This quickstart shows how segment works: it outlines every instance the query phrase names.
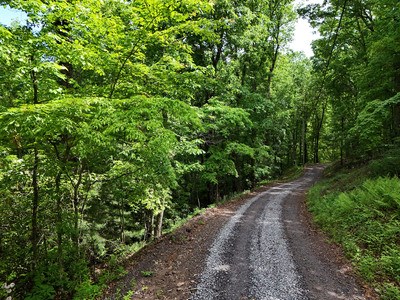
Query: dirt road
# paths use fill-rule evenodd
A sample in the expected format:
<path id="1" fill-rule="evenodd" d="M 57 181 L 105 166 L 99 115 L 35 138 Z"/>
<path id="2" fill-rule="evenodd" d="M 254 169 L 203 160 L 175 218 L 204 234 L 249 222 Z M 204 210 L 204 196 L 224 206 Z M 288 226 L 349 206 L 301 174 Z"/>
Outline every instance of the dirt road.
<path id="1" fill-rule="evenodd" d="M 294 203 L 316 179 L 322 170 L 319 166 L 307 170 L 304 176 L 295 181 L 274 187 L 256 196 L 243 205 L 222 229 L 212 245 L 200 282 L 192 299 L 266 299 L 270 300 L 281 299 L 289 300 L 312 299 L 364 299 L 353 281 L 343 282 L 342 275 L 330 270 L 330 266 L 326 265 L 314 257 L 313 244 L 308 244 L 298 218 L 298 207 Z"/>
<path id="2" fill-rule="evenodd" d="M 365 295 L 365 292 L 351 275 L 351 268 L 342 258 L 339 248 L 326 243 L 324 236 L 312 229 L 304 204 L 305 193 L 318 178 L 322 171 L 322 166 L 315 166 L 307 169 L 302 177 L 293 182 L 276 185 L 242 200 L 209 211 L 204 215 L 193 220 L 173 235 L 164 238 L 141 253 L 128 266 L 128 274 L 123 281 L 111 288 L 105 299 L 114 299 L 132 290 L 131 281 L 135 282 L 135 290 L 132 299 L 150 299 L 233 300 L 237 299 L 272 300 L 286 300 L 319 299 L 323 300 L 346 299 L 374 299 Z M 151 270 L 154 274 L 150 279 L 139 275 L 142 270 Z"/>

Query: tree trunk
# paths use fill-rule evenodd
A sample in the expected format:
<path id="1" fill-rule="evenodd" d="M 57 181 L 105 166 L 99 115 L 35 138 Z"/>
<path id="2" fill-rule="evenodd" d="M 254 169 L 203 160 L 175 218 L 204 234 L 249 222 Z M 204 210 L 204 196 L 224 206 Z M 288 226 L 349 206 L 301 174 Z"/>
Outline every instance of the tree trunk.
<path id="1" fill-rule="evenodd" d="M 39 159 L 38 150 L 35 145 L 34 152 L 34 161 L 32 173 L 32 180 L 33 194 L 32 205 L 31 232 L 32 254 L 33 256 L 32 265 L 33 271 L 37 263 L 38 257 L 38 247 L 39 237 L 38 218 L 39 196 L 38 172 Z"/>
<path id="2" fill-rule="evenodd" d="M 269 1 L 270 20 L 272 20 L 275 22 L 272 26 L 272 32 L 269 33 L 273 39 L 271 58 L 271 64 L 269 68 L 269 73 L 267 77 L 267 83 L 266 91 L 268 100 L 271 96 L 271 90 L 273 74 L 274 73 L 281 45 L 280 44 L 280 39 L 282 26 L 282 22 L 283 14 L 280 13 L 280 9 L 282 8 L 283 4 L 279 1 Z"/>
<path id="3" fill-rule="evenodd" d="M 155 238 L 160 238 L 162 234 L 162 230 L 163 222 L 164 212 L 165 210 L 163 209 L 157 216 L 157 225 L 155 229 Z"/>
<path id="4" fill-rule="evenodd" d="M 56 202 L 57 208 L 57 223 L 56 227 L 57 233 L 57 258 L 59 266 L 59 270 L 63 270 L 63 233 L 62 226 L 63 228 L 62 209 L 62 198 L 60 194 L 61 174 L 61 172 L 58 172 L 56 176 L 55 183 L 56 198 L 57 198 Z"/>
<path id="5" fill-rule="evenodd" d="M 340 146 L 340 158 L 341 166 L 343 166 L 344 162 L 344 154 L 343 156 L 344 150 L 343 152 L 344 144 L 344 118 L 342 115 L 341 120 L 341 129 Z"/>
<path id="6" fill-rule="evenodd" d="M 32 253 L 33 257 L 32 264 L 32 268 L 34 269 L 37 263 L 38 257 L 38 247 L 39 237 L 38 218 L 39 196 L 38 170 L 39 162 L 39 153 L 36 143 L 34 146 L 34 159 L 32 173 L 32 181 L 33 195 L 32 204 L 31 233 Z M 33 94 L 33 98 L 32 100 L 34 105 L 38 104 L 38 84 L 36 71 L 32 70 L 31 75 Z M 34 54 L 31 57 L 31 62 L 34 63 Z"/>
<path id="7" fill-rule="evenodd" d="M 216 74 L 218 70 L 218 64 L 221 58 L 222 52 L 223 51 L 224 39 L 225 32 L 221 32 L 220 35 L 220 43 L 216 46 L 216 50 L 215 55 L 212 56 L 212 64 L 214 68 Z"/>
<path id="8" fill-rule="evenodd" d="M 320 138 L 319 131 L 315 139 L 314 150 L 314 163 L 319 163 L 319 140 Z"/>
<path id="9" fill-rule="evenodd" d="M 33 70 L 31 70 L 31 77 L 33 93 L 33 104 L 38 104 L 39 100 L 38 91 L 38 84 L 37 73 Z M 32 54 L 31 59 L 32 64 L 34 61 L 34 57 Z"/>
<path id="10" fill-rule="evenodd" d="M 301 159 L 302 165 L 305 165 L 308 161 L 308 157 L 307 138 L 307 123 L 305 119 L 303 119 L 302 124 L 302 132 L 301 145 L 300 149 Z"/>
<path id="11" fill-rule="evenodd" d="M 83 166 L 81 165 L 77 168 L 79 169 L 78 180 L 76 184 L 74 185 L 73 190 L 73 199 L 74 219 L 74 226 L 73 241 L 76 248 L 77 253 L 78 253 L 79 247 L 79 235 L 80 237 L 79 228 L 79 188 L 81 184 L 82 180 L 83 170 Z"/>
<path id="12" fill-rule="evenodd" d="M 153 211 L 149 210 L 146 210 L 145 213 L 144 218 L 145 216 L 145 230 L 144 239 L 145 241 L 149 241 L 152 239 L 154 230 L 154 215 Z"/>
<path id="13" fill-rule="evenodd" d="M 314 163 L 319 163 L 319 144 L 320 136 L 323 124 L 324 117 L 325 115 L 325 111 L 327 106 L 327 102 L 325 102 L 322 109 L 321 118 L 317 119 L 317 123 L 315 135 L 314 154 Z"/>
<path id="14" fill-rule="evenodd" d="M 120 204 L 120 218 L 121 228 L 120 226 L 121 232 L 121 243 L 124 244 L 125 244 L 126 240 L 125 233 L 125 224 L 124 207 L 124 200 L 122 197 Z"/>

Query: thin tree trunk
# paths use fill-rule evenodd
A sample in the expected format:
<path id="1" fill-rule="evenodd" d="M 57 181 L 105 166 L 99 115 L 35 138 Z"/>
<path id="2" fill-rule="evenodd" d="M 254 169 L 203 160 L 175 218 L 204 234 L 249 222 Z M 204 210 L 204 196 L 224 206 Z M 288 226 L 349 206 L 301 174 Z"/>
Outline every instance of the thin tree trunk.
<path id="1" fill-rule="evenodd" d="M 125 244 L 126 240 L 125 239 L 125 224 L 124 207 L 124 199 L 121 199 L 120 206 L 120 213 L 121 231 L 121 243 L 124 244 Z"/>
<path id="2" fill-rule="evenodd" d="M 273 25 L 273 31 L 270 35 L 273 37 L 274 41 L 272 48 L 271 67 L 270 65 L 269 71 L 270 71 L 267 77 L 267 98 L 270 98 L 271 94 L 271 89 L 273 74 L 275 70 L 280 48 L 280 38 L 282 23 L 282 14 L 279 13 L 279 6 L 282 5 L 280 1 L 269 1 L 270 20 L 275 20 L 277 23 Z"/>
<path id="3" fill-rule="evenodd" d="M 155 237 L 157 238 L 161 237 L 162 233 L 162 228 L 163 224 L 164 210 L 165 212 L 164 208 L 157 216 L 157 224 L 155 233 Z"/>
<path id="4" fill-rule="evenodd" d="M 344 132 L 344 118 L 342 115 L 341 120 L 341 130 L 340 147 L 340 156 L 341 166 L 343 166 L 344 162 L 343 152 L 344 144 L 343 138 Z"/>
<path id="5" fill-rule="evenodd" d="M 33 195 L 32 204 L 31 233 L 32 253 L 33 257 L 32 264 L 33 270 L 37 264 L 38 258 L 38 247 L 39 237 L 38 218 L 39 196 L 38 170 L 39 164 L 39 153 L 36 143 L 34 146 L 34 159 L 32 173 L 32 181 Z M 32 68 L 31 75 L 33 94 L 33 104 L 38 104 L 38 82 L 36 73 Z M 32 54 L 31 59 L 32 64 L 34 61 L 34 57 Z"/>
<path id="6" fill-rule="evenodd" d="M 145 241 L 148 241 L 152 239 L 154 231 L 154 215 L 153 211 L 149 210 L 146 210 L 145 213 L 145 233 L 144 237 Z"/>
<path id="7" fill-rule="evenodd" d="M 307 141 L 307 123 L 305 119 L 303 119 L 302 124 L 302 136 L 301 140 L 302 140 L 300 149 L 301 157 L 302 165 L 305 165 L 308 161 Z"/>
<path id="8" fill-rule="evenodd" d="M 320 139 L 319 134 L 316 136 L 314 148 L 314 163 L 319 163 L 319 137 Z"/>
<path id="9" fill-rule="evenodd" d="M 315 163 L 319 163 L 319 143 L 321 131 L 323 124 L 327 102 L 325 102 L 322 109 L 321 118 L 319 119 L 317 119 L 317 126 L 315 135 L 314 154 L 314 161 Z"/>
<path id="10" fill-rule="evenodd" d="M 31 77 L 33 93 L 33 104 L 38 104 L 39 100 L 38 93 L 38 80 L 36 71 L 32 69 L 31 72 Z M 32 54 L 31 59 L 32 64 L 34 61 L 34 57 Z"/>
<path id="11" fill-rule="evenodd" d="M 73 189 L 73 199 L 74 219 L 74 228 L 73 241 L 78 252 L 79 244 L 79 235 L 80 237 L 79 230 L 79 188 L 81 184 L 82 180 L 83 170 L 83 166 L 81 165 L 77 168 L 79 168 L 78 172 L 79 172 L 78 176 L 78 180 Z"/>
<path id="12" fill-rule="evenodd" d="M 57 234 L 57 252 L 59 268 L 61 271 L 63 268 L 63 232 L 62 228 L 63 224 L 62 213 L 62 199 L 60 193 L 61 176 L 61 172 L 59 171 L 56 176 L 55 183 L 56 196 L 57 200 L 56 199 L 57 209 L 57 228 L 56 226 Z"/>
<path id="13" fill-rule="evenodd" d="M 111 84 L 110 91 L 108 98 L 112 99 L 118 83 L 122 75 L 122 72 L 128 62 L 135 53 L 137 49 L 143 41 L 143 35 L 140 35 L 138 38 L 132 46 L 126 57 L 122 58 L 122 60 L 121 64 L 118 68 L 118 70 L 116 76 L 111 80 Z M 159 17 L 159 13 L 144 27 L 144 30 L 148 29 L 153 23 L 155 19 Z"/>
<path id="14" fill-rule="evenodd" d="M 212 62 L 215 72 L 216 74 L 218 70 L 218 64 L 221 58 L 223 47 L 224 42 L 224 38 L 225 32 L 222 32 L 220 35 L 220 44 L 218 44 L 216 54 L 215 52 L 215 56 L 214 54 L 212 58 Z"/>
<path id="15" fill-rule="evenodd" d="M 38 172 L 39 159 L 38 150 L 35 145 L 34 152 L 34 161 L 32 173 L 32 177 L 33 197 L 32 204 L 31 233 L 32 253 L 33 257 L 32 264 L 33 270 L 37 264 L 38 256 L 38 245 L 39 237 L 38 218 L 39 196 Z"/>

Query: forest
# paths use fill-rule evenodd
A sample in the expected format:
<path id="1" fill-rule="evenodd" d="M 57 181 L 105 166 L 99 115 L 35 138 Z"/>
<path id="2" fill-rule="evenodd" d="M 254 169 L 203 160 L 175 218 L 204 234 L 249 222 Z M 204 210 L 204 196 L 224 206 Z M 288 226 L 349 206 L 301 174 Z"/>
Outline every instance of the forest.
<path id="1" fill-rule="evenodd" d="M 0 4 L 26 13 L 28 18 L 24 24 L 0 25 L 0 298 L 25 299 L 90 299 L 101 293 L 101 289 L 118 274 L 118 262 L 146 242 L 157 238 L 180 221 L 199 210 L 278 176 L 287 170 L 310 163 L 329 162 L 354 166 L 389 153 L 396 158 L 400 156 L 400 2 L 396 0 L 325 0 L 323 4 L 297 6 L 290 0 L 0 0 Z M 293 36 L 295 22 L 298 17 L 307 19 L 321 37 L 313 43 L 314 56 L 310 58 L 287 47 Z M 397 168 L 392 175 L 400 175 Z"/>

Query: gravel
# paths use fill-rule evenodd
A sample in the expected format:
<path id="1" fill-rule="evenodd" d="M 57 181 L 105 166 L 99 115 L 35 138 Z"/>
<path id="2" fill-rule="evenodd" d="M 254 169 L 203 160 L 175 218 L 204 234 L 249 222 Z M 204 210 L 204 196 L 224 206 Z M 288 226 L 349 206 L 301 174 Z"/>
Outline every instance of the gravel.
<path id="1" fill-rule="evenodd" d="M 293 243 L 289 242 L 287 232 L 292 219 L 283 218 L 283 208 L 286 201 L 299 199 L 318 177 L 322 170 L 321 166 L 308 169 L 302 178 L 292 182 L 276 186 L 252 198 L 240 207 L 220 231 L 210 249 L 208 257 L 195 292 L 190 299 L 195 300 L 229 299 L 292 300 L 314 299 L 311 294 L 307 283 L 311 281 L 306 277 L 313 276 L 313 284 L 318 283 L 318 274 L 305 274 L 304 265 L 299 269 L 301 257 L 293 254 L 298 250 L 293 248 Z M 349 288 L 349 284 L 344 284 L 345 291 L 341 292 L 341 286 L 336 289 L 338 297 L 335 299 L 364 299 L 354 297 L 350 295 L 346 296 L 346 291 L 352 291 L 357 290 Z M 324 264 L 314 257 L 314 263 L 319 265 L 323 273 Z M 325 281 L 335 282 L 335 273 Z M 324 290 L 324 284 L 319 285 L 319 289 Z M 312 253 L 307 255 L 316 256 Z"/>
<path id="2" fill-rule="evenodd" d="M 296 300 L 305 298 L 303 289 L 300 286 L 300 278 L 298 274 L 285 237 L 282 221 L 282 202 L 297 185 L 281 185 L 268 192 L 259 201 L 265 201 L 265 207 L 261 215 L 256 222 L 257 226 L 255 231 L 251 238 L 252 242 L 251 253 L 252 284 L 250 291 L 251 296 L 256 299 L 287 299 Z"/>
<path id="3" fill-rule="evenodd" d="M 125 264 L 127 275 L 109 286 L 101 299 L 119 299 L 126 298 L 148 300 L 160 299 L 169 300 L 205 299 L 248 300 L 284 300 L 289 299 L 332 300 L 342 299 L 351 300 L 374 300 L 378 299 L 370 288 L 362 284 L 353 274 L 351 266 L 344 256 L 340 248 L 331 243 L 326 243 L 326 238 L 313 224 L 305 205 L 305 193 L 321 173 L 323 166 L 308 167 L 306 174 L 298 180 L 284 184 L 263 187 L 251 193 L 213 208 L 207 209 L 205 213 L 195 217 L 173 233 L 164 236 L 131 257 Z M 143 277 L 140 272 L 145 270 L 154 272 L 151 277 Z"/>
<path id="4" fill-rule="evenodd" d="M 235 227 L 240 221 L 244 214 L 253 203 L 263 196 L 266 192 L 255 197 L 240 207 L 227 223 L 221 230 L 218 236 L 215 240 L 210 250 L 210 253 L 206 262 L 206 267 L 202 274 L 200 283 L 197 287 L 197 290 L 195 294 L 192 298 L 198 300 L 205 299 L 215 299 L 218 297 L 221 290 L 218 285 L 219 279 L 226 273 L 230 272 L 230 265 L 224 255 L 232 244 L 229 243 L 235 233 Z"/>

